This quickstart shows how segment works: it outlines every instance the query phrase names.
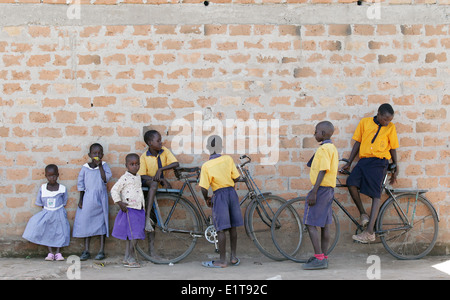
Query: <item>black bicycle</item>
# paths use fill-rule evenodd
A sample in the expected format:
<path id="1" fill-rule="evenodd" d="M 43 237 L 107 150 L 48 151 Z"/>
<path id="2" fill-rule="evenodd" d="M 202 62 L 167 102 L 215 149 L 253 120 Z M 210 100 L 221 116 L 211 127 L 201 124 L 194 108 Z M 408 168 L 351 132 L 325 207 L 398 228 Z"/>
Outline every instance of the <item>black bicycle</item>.
<path id="1" fill-rule="evenodd" d="M 381 206 L 375 225 L 375 233 L 387 251 L 396 258 L 406 260 L 422 258 L 432 250 L 437 240 L 439 219 L 436 211 L 432 204 L 424 195 L 428 190 L 414 189 L 393 189 L 386 186 L 387 177 L 389 172 L 394 172 L 396 164 L 390 164 L 384 178 L 382 187 L 388 196 Z M 272 227 L 272 239 L 278 250 L 287 258 L 296 262 L 306 262 L 314 253 L 310 239 L 303 238 L 308 233 L 303 221 L 299 216 L 303 216 L 306 197 L 298 197 L 288 201 L 276 212 Z M 331 236 L 328 254 L 334 249 L 338 241 L 340 233 L 340 226 L 338 217 L 333 210 L 333 222 L 331 226 Z M 335 197 L 333 201 L 356 226 L 356 234 L 362 232 L 364 228 Z M 347 187 L 347 185 L 340 183 L 338 178 L 337 187 Z M 280 223 L 284 225 L 281 229 L 273 225 Z M 291 213 L 293 207 L 297 214 Z M 297 244 L 301 244 L 300 249 Z"/>
<path id="2" fill-rule="evenodd" d="M 211 216 L 207 216 L 192 185 L 197 183 L 201 168 L 196 167 L 192 168 L 181 168 L 175 169 L 175 176 L 184 183 L 180 189 L 158 189 L 151 214 L 155 224 L 154 253 L 150 254 L 149 239 L 137 242 L 137 251 L 146 259 L 154 263 L 163 264 L 176 263 L 188 256 L 193 251 L 198 238 L 205 237 L 208 242 L 215 244 L 216 252 L 218 251 L 216 233 Z M 276 211 L 284 204 L 286 200 L 269 192 L 263 193 L 259 190 L 246 165 L 252 161 L 246 154 L 239 158 L 244 161 L 237 166 L 241 176 L 240 182 L 244 182 L 248 191 L 240 202 L 241 207 L 248 199 L 248 203 L 244 215 L 244 224 L 246 232 L 260 251 L 265 255 L 275 260 L 282 260 L 286 259 L 277 249 L 273 243 L 271 232 L 272 221 Z M 187 188 L 194 199 L 194 204 L 184 196 Z"/>

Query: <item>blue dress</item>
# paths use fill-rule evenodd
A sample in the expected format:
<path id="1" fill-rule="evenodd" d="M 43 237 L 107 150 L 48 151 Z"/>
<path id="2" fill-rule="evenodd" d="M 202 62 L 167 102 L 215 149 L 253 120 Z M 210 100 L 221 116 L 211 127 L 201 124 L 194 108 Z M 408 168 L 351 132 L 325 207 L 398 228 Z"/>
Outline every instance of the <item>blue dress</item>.
<path id="1" fill-rule="evenodd" d="M 59 184 L 59 191 L 51 191 L 47 190 L 47 184 L 43 184 L 41 187 L 37 196 L 35 204 L 43 207 L 43 210 L 31 217 L 26 227 L 22 237 L 31 242 L 37 244 L 52 247 L 64 247 L 69 245 L 70 239 L 70 225 L 67 218 L 67 213 L 64 207 L 67 204 L 68 196 L 67 188 L 63 185 Z"/>
<path id="2" fill-rule="evenodd" d="M 99 168 L 91 168 L 86 162 L 79 173 L 77 187 L 79 191 L 84 191 L 83 202 L 81 210 L 78 206 L 76 213 L 73 228 L 73 237 L 83 238 L 100 235 L 105 235 L 109 238 L 109 230 L 108 215 L 109 209 L 107 188 L 106 183 L 102 180 Z M 112 174 L 108 165 L 104 161 L 102 165 L 105 172 L 106 180 L 107 181 L 111 178 Z"/>

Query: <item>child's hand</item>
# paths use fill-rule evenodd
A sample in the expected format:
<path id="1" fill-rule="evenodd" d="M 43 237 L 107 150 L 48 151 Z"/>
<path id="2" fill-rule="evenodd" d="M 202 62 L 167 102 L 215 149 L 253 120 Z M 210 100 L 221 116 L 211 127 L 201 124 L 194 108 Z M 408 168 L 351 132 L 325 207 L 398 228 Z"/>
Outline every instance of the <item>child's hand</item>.
<path id="1" fill-rule="evenodd" d="M 171 189 L 172 188 L 171 184 L 166 180 L 168 179 L 163 178 L 160 182 L 163 187 L 167 189 Z"/>
<path id="2" fill-rule="evenodd" d="M 313 192 L 312 192 L 308 194 L 306 200 L 309 206 L 314 206 L 316 203 L 317 194 Z"/>
<path id="3" fill-rule="evenodd" d="M 127 206 L 129 205 L 121 201 L 120 201 L 116 203 L 119 205 L 119 206 L 122 212 L 126 213 L 127 211 Z"/>
<path id="4" fill-rule="evenodd" d="M 392 174 L 390 178 L 390 181 L 389 182 L 391 185 L 397 182 L 398 168 L 396 168 L 394 172 Z"/>
<path id="5" fill-rule="evenodd" d="M 206 203 L 208 207 L 212 207 L 213 203 L 212 202 L 212 197 L 208 197 L 206 200 Z"/>
<path id="6" fill-rule="evenodd" d="M 154 181 L 160 182 L 161 180 L 162 170 L 160 169 L 159 168 L 156 172 L 154 177 L 153 178 Z"/>

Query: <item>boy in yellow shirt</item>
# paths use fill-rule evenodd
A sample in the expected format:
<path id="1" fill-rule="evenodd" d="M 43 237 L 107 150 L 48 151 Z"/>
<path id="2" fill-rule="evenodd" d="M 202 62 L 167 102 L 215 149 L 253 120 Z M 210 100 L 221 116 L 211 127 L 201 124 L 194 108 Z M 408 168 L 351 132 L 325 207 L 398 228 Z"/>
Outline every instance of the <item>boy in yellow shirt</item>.
<path id="1" fill-rule="evenodd" d="M 350 194 L 358 209 L 361 215 L 361 221 L 363 225 L 368 227 L 363 232 L 357 235 L 353 235 L 353 239 L 362 243 L 375 242 L 374 224 L 378 214 L 382 189 L 382 184 L 390 159 L 397 164 L 397 157 L 396 150 L 399 146 L 395 125 L 391 122 L 394 116 L 394 110 L 390 104 L 387 103 L 380 105 L 376 116 L 361 119 L 353 136 L 354 144 L 350 155 L 349 162 L 342 168 L 348 171 L 352 162 L 359 152 L 360 159 L 347 179 L 347 183 Z M 365 211 L 361 201 L 359 192 L 372 198 L 372 204 L 370 218 Z M 391 184 L 395 182 L 398 174 L 398 165 L 390 180 Z"/>
<path id="2" fill-rule="evenodd" d="M 150 215 L 157 189 L 160 185 L 166 188 L 171 188 L 170 184 L 164 177 L 163 171 L 176 168 L 180 165 L 177 160 L 170 150 L 163 146 L 162 145 L 161 136 L 159 132 L 155 130 L 150 130 L 145 133 L 144 138 L 145 143 L 148 145 L 148 151 L 140 156 L 140 167 L 138 173 L 141 176 L 142 184 L 148 187 L 146 216 L 145 231 L 150 232 L 149 237 L 149 246 L 150 254 L 152 256 L 154 236 L 154 230 L 152 226 L 152 220 L 150 219 Z"/>
<path id="3" fill-rule="evenodd" d="M 222 139 L 218 136 L 211 136 L 207 142 L 207 147 L 210 152 L 210 159 L 202 165 L 199 184 L 206 203 L 210 208 L 212 203 L 212 212 L 214 225 L 218 235 L 218 242 L 220 257 L 220 261 L 208 261 L 202 262 L 203 266 L 211 268 L 222 268 L 227 267 L 226 256 L 226 240 L 225 231 L 230 231 L 230 241 L 231 251 L 230 264 L 235 266 L 239 264 L 240 260 L 236 257 L 237 239 L 237 232 L 236 227 L 243 226 L 243 218 L 240 208 L 239 199 L 234 187 L 236 181 L 239 180 L 240 175 L 231 156 L 227 155 L 221 155 L 222 147 Z M 208 190 L 211 185 L 213 192 L 213 197 L 208 197 Z"/>
<path id="4" fill-rule="evenodd" d="M 328 258 L 327 254 L 329 243 L 329 228 L 332 221 L 332 206 L 336 181 L 339 160 L 337 150 L 331 140 L 334 131 L 334 127 L 332 123 L 328 121 L 322 121 L 316 125 L 314 136 L 317 142 L 322 143 L 308 163 L 310 170 L 310 179 L 313 187 L 306 197 L 305 210 L 303 221 L 307 228 L 314 249 L 315 255 L 308 260 L 301 268 L 308 270 L 323 269 L 328 267 Z M 321 227 L 321 233 L 320 237 L 317 227 Z"/>

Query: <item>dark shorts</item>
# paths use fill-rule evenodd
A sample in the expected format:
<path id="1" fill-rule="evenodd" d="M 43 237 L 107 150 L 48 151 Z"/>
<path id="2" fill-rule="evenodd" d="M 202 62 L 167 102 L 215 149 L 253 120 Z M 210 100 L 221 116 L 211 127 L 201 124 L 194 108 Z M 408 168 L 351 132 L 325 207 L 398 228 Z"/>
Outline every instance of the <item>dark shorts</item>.
<path id="1" fill-rule="evenodd" d="M 121 210 L 120 209 L 116 217 L 112 233 L 113 237 L 123 240 L 127 240 L 145 239 L 145 230 L 144 232 L 145 224 L 145 210 L 140 210 L 128 208 L 128 215 Z M 131 224 L 131 230 L 129 229 Z"/>
<path id="2" fill-rule="evenodd" d="M 387 159 L 371 158 L 361 158 L 358 162 L 347 179 L 347 186 L 355 186 L 359 188 L 361 193 L 373 198 L 380 198 L 382 191 L 382 184 L 389 162 Z"/>
<path id="3" fill-rule="evenodd" d="M 303 219 L 304 224 L 312 226 L 325 227 L 325 225 L 332 223 L 332 206 L 334 194 L 334 187 L 324 187 L 320 186 L 317 192 L 316 204 L 312 206 L 307 205 L 309 204 L 305 200 L 305 211 Z M 312 192 L 310 191 L 308 194 Z"/>
<path id="4" fill-rule="evenodd" d="M 216 231 L 220 231 L 234 227 L 243 226 L 243 219 L 239 203 L 239 199 L 234 187 L 227 187 L 225 188 L 221 188 L 214 191 L 213 200 L 213 209 L 212 207 L 213 220 Z"/>

